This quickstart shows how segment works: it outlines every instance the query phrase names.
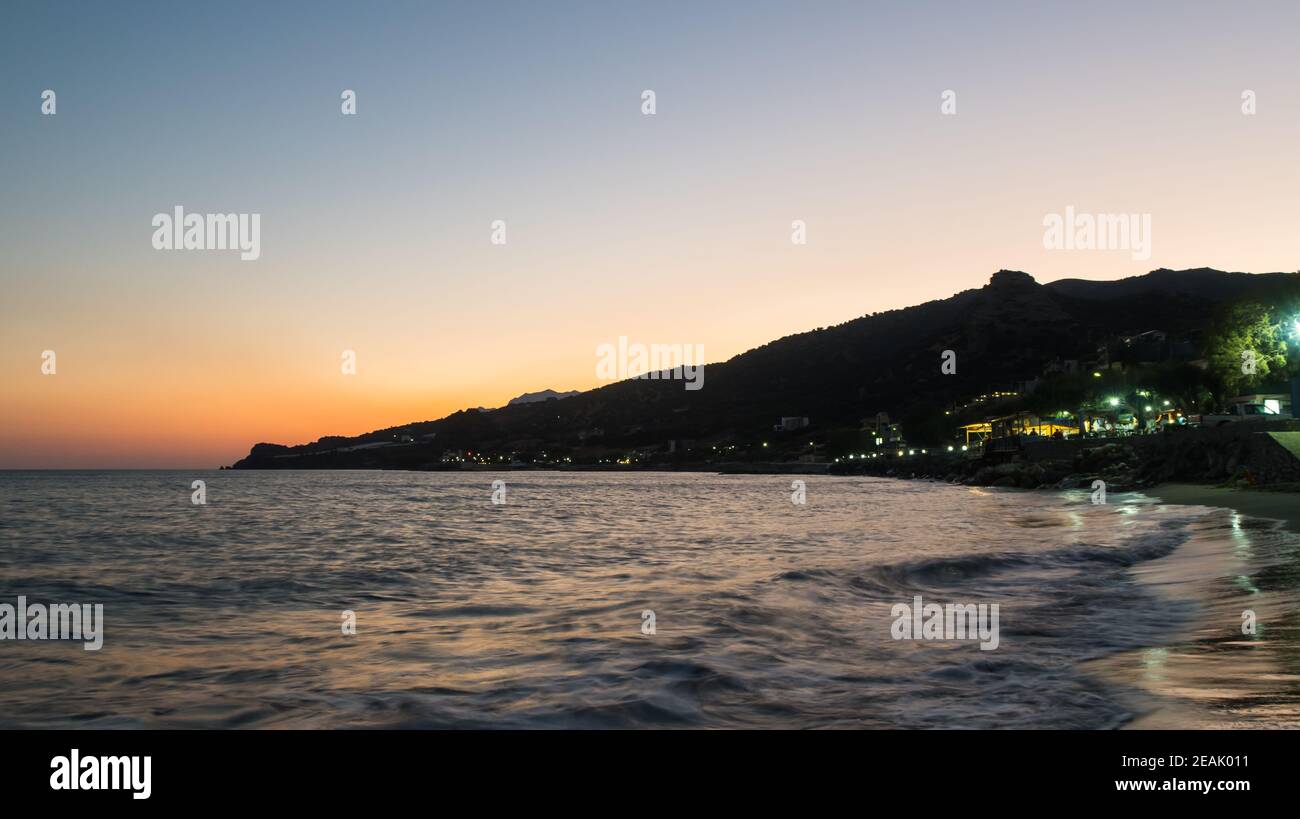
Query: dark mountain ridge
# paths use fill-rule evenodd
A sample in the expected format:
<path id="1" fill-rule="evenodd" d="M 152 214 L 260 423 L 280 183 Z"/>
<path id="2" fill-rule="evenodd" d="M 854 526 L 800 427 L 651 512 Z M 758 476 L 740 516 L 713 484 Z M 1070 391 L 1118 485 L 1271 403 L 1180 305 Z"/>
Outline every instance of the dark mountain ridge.
<path id="1" fill-rule="evenodd" d="M 484 411 L 464 410 L 441 419 L 402 425 L 349 438 L 331 437 L 296 447 L 259 443 L 234 468 L 417 468 L 437 465 L 444 453 L 461 451 L 500 453 L 568 452 L 576 463 L 599 453 L 665 445 L 669 441 L 712 442 L 755 441 L 769 436 L 781 416 L 808 416 L 817 430 L 852 427 L 882 411 L 920 431 L 952 403 L 1036 377 L 1054 360 L 1091 361 L 1100 345 L 1117 336 L 1160 330 L 1175 336 L 1202 331 L 1225 304 L 1295 284 L 1296 275 L 1288 273 L 1249 274 L 1203 269 L 1163 270 L 1115 281 L 1065 279 L 1042 285 L 1022 271 L 998 270 L 985 286 L 919 305 L 864 316 L 837 325 L 784 337 L 705 368 L 704 388 L 689 392 L 680 380 L 628 379 L 565 398 Z M 956 353 L 956 373 L 944 375 L 939 366 L 945 349 Z"/>

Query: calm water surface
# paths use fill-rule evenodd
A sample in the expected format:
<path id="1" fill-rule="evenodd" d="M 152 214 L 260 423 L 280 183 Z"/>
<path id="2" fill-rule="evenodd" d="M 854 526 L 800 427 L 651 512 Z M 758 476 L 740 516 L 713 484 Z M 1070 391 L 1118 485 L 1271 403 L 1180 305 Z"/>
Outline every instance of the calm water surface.
<path id="1" fill-rule="evenodd" d="M 224 472 L 0 472 L 0 601 L 103 603 L 106 625 L 102 651 L 67 642 L 0 641 L 0 727 L 1072 727 L 1300 724 L 1297 537 L 1225 509 L 1162 505 L 1144 497 L 1113 495 L 1106 506 L 1093 506 L 1085 493 L 1033 493 L 861 478 L 807 477 L 807 505 L 791 504 L 790 477 L 609 473 Z M 918 594 L 928 602 L 999 603 L 1000 647 L 982 652 L 975 642 L 895 641 L 889 608 Z M 1259 609 L 1259 634 L 1241 635 L 1241 611 Z M 208 505 L 190 504 L 190 481 L 207 480 Z M 507 503 L 491 504 L 491 481 L 507 481 Z M 356 612 L 357 635 L 340 633 L 343 610 Z M 641 633 L 644 610 L 655 611 L 656 634 Z"/>

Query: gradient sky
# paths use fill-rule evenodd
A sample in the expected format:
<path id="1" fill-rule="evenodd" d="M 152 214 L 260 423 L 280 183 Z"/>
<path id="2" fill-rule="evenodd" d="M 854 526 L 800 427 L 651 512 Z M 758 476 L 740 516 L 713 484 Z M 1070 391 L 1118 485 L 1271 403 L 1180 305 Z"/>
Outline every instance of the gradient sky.
<path id="1" fill-rule="evenodd" d="M 1296 270 L 1300 133 L 1300 3 L 789 2 L 641 3 L 9 3 L 0 4 L 0 467 L 207 467 L 234 462 L 256 441 L 295 443 L 439 417 L 462 407 L 497 406 L 525 391 L 597 387 L 595 346 L 623 335 L 646 343 L 701 343 L 716 362 L 784 335 L 981 286 L 997 268 L 1025 269 L 1042 282 L 1067 277 L 1114 279 L 1161 267 Z M 178 204 L 190 211 L 261 213 L 262 259 L 243 263 L 234 252 L 155 252 L 150 218 Z M 1151 213 L 1154 251 L 1145 262 L 1124 251 L 1045 251 L 1042 217 L 1070 205 L 1083 212 Z M 340 115 L 342 89 L 358 92 L 358 116 Z M 509 244 L 489 243 L 491 220 L 507 220 Z M 43 89 L 58 92 L 57 116 L 39 114 Z M 340 375 L 342 350 L 357 351 L 358 375 Z M 808 245 L 790 243 L 791 220 L 807 221 Z M 40 374 L 42 350 L 57 351 L 58 375 Z M 957 91 L 957 116 L 939 114 L 944 89 Z M 657 92 L 657 115 L 641 115 L 641 90 Z M 1258 114 L 1241 115 L 1242 90 L 1256 91 Z"/>

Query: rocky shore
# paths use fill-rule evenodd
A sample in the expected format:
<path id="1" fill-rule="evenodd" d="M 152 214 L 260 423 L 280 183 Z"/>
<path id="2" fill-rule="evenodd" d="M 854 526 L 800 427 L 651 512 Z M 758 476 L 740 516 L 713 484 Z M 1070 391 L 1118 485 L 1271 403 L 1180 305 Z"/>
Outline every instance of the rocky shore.
<path id="1" fill-rule="evenodd" d="M 1131 491 L 1169 482 L 1180 482 L 1243 487 L 1300 488 L 1300 434 L 1293 423 L 1268 427 L 1241 424 L 1226 428 L 1173 430 L 1165 434 L 1124 439 L 1026 442 L 1018 449 L 971 458 L 959 453 L 933 453 L 905 457 L 842 461 L 831 466 L 831 474 L 866 474 L 904 478 L 926 478 L 967 485 L 1033 489 L 1090 488 L 1095 480 L 1105 481 L 1108 491 Z"/>
<path id="2" fill-rule="evenodd" d="M 1090 487 L 1096 479 L 1105 481 L 1110 491 L 1126 491 L 1154 484 L 1143 481 L 1135 453 L 1120 445 L 1109 445 L 1083 452 L 1073 460 L 1055 459 L 1035 461 L 1019 458 L 999 461 L 991 458 L 965 458 L 944 454 L 929 454 L 904 458 L 872 460 L 834 464 L 830 473 L 839 475 L 865 474 L 886 477 L 939 480 L 971 486 L 988 486 L 1029 489 L 1066 489 Z"/>

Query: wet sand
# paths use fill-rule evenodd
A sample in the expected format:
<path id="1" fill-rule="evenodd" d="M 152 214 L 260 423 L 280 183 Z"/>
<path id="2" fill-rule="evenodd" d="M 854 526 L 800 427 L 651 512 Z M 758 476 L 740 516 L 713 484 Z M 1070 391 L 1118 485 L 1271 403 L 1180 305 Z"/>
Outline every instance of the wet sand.
<path id="1" fill-rule="evenodd" d="M 1199 614 L 1183 633 L 1165 647 L 1120 653 L 1091 663 L 1094 671 L 1130 690 L 1126 700 L 1134 715 L 1126 729 L 1244 728 L 1300 728 L 1300 671 L 1295 660 L 1300 653 L 1300 630 L 1297 626 L 1296 554 L 1294 533 L 1300 533 L 1300 494 L 1172 484 L 1143 491 L 1165 504 L 1208 507 L 1206 517 L 1189 540 L 1168 556 L 1136 565 L 1130 571 L 1142 583 L 1172 600 L 1196 600 Z M 1254 635 L 1242 633 L 1243 612 L 1254 611 L 1257 625 Z"/>
<path id="2" fill-rule="evenodd" d="M 1164 503 L 1229 508 L 1249 516 L 1282 521 L 1289 531 L 1300 533 L 1300 492 L 1236 489 L 1190 484 L 1163 484 L 1156 487 L 1142 490 L 1143 494 L 1159 499 Z"/>

